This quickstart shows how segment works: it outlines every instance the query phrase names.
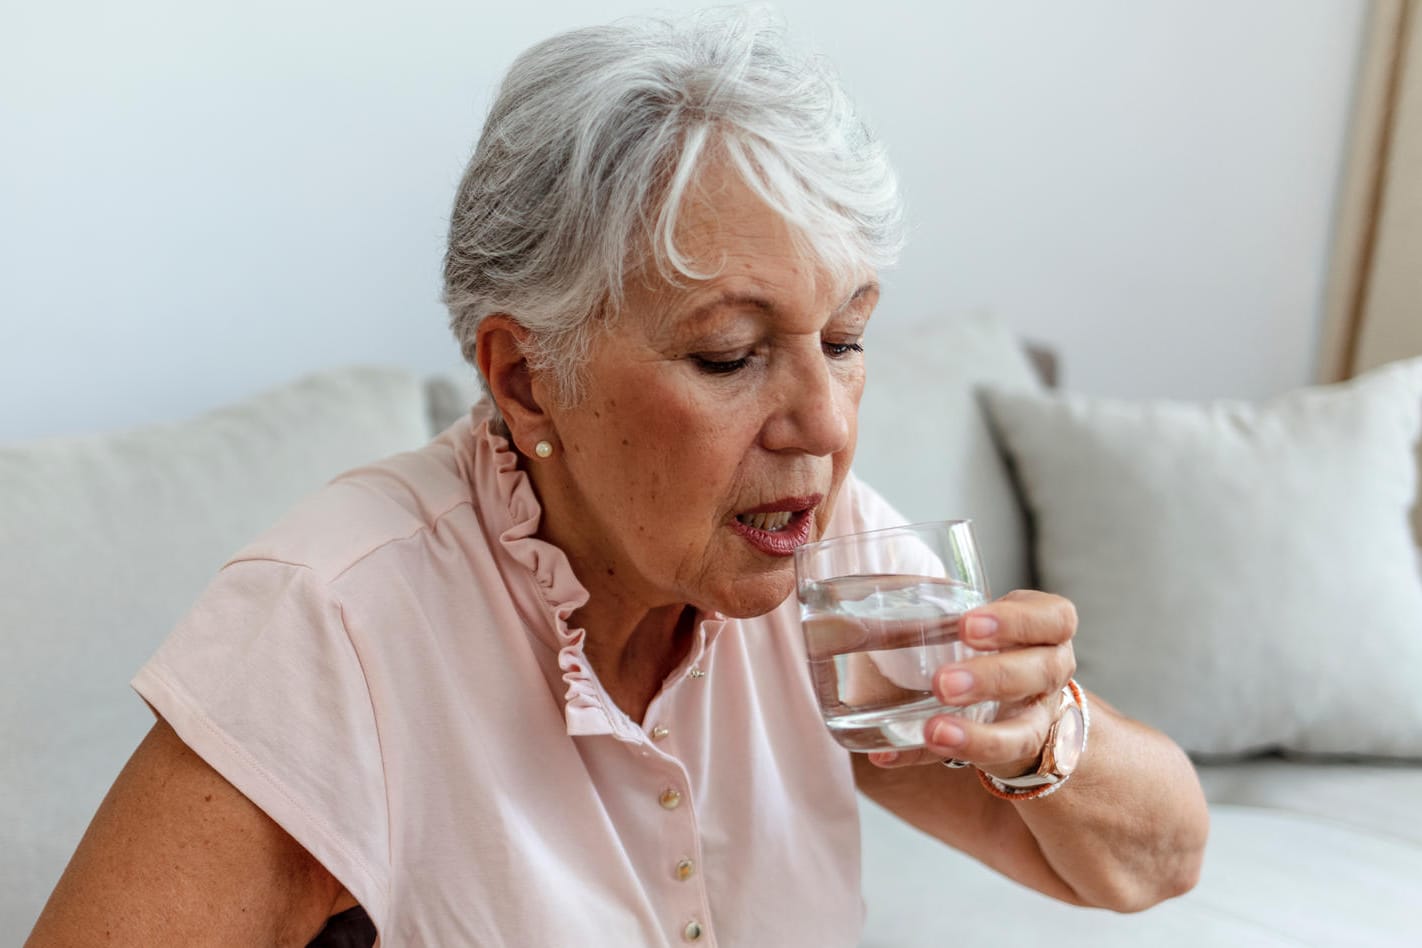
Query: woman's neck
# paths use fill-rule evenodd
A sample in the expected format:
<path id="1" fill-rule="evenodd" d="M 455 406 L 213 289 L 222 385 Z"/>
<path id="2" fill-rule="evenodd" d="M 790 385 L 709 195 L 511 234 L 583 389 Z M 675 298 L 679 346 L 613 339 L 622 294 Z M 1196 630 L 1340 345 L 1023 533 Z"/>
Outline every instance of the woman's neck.
<path id="1" fill-rule="evenodd" d="M 639 723 L 667 676 L 686 658 L 695 626 L 696 607 L 682 603 L 666 603 L 651 586 L 636 581 L 635 573 L 589 529 L 592 521 L 579 514 L 581 499 L 548 471 L 524 462 L 520 463 L 536 493 L 543 511 L 537 535 L 563 552 L 590 599 L 568 619 L 570 625 L 585 629 L 584 653 L 604 688 L 624 712 Z"/>
<path id="2" fill-rule="evenodd" d="M 617 614 L 601 606 L 595 594 L 584 607 L 576 611 L 569 619 L 570 624 L 582 627 L 586 634 L 583 651 L 603 687 L 614 701 L 632 720 L 641 723 L 651 702 L 659 692 L 663 682 L 686 657 L 693 639 L 696 611 L 692 606 L 667 606 L 643 612 L 639 618 Z"/>

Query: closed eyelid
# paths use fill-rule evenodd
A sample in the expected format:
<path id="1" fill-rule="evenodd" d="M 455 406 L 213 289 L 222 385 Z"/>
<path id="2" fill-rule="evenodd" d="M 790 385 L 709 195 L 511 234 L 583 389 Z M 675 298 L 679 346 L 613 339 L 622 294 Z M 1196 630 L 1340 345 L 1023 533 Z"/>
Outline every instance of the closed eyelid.
<path id="1" fill-rule="evenodd" d="M 776 325 L 776 320 L 762 318 L 768 313 L 773 315 L 773 304 L 756 297 L 728 294 L 699 309 L 696 317 L 681 323 L 673 336 L 663 341 L 664 351 L 676 358 L 689 358 L 713 361 L 731 361 L 782 348 L 793 338 L 815 337 L 823 344 L 848 345 L 860 343 L 867 328 L 877 295 L 878 284 L 865 284 L 838 308 L 827 316 L 820 328 L 787 330 Z M 739 308 L 740 315 L 732 315 Z"/>
<path id="2" fill-rule="evenodd" d="M 755 354 L 760 347 L 754 344 L 728 344 L 713 342 L 689 346 L 684 348 L 684 357 L 707 361 L 731 361 L 747 359 Z"/>
<path id="3" fill-rule="evenodd" d="M 745 369 L 751 364 L 752 356 L 748 355 L 737 358 L 721 358 L 699 354 L 689 355 L 689 360 L 700 372 L 714 376 L 735 374 Z"/>

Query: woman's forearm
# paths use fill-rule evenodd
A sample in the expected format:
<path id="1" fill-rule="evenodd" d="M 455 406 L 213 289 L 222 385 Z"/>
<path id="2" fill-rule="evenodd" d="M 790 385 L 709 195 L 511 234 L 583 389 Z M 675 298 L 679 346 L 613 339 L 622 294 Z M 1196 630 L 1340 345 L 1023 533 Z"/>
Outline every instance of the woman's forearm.
<path id="1" fill-rule="evenodd" d="M 1008 804 L 1041 850 L 1041 857 L 1084 903 L 1121 911 L 1137 911 L 1188 891 L 1198 879 L 1208 830 L 1208 812 L 1196 773 L 1186 755 L 1164 735 L 1121 715 L 1098 698 L 1093 697 L 1091 735 L 1078 771 L 1060 791 L 1046 798 Z"/>
<path id="2" fill-rule="evenodd" d="M 933 765 L 885 769 L 856 754 L 855 767 L 858 785 L 867 795 L 908 822 L 1021 883 L 1066 902 L 1121 911 L 1137 911 L 1189 890 L 1198 878 L 1208 826 L 1208 814 L 1196 774 L 1187 757 L 1166 736 L 1124 717 L 1093 695 L 1090 741 L 1076 773 L 1054 795 L 1014 803 L 988 794 L 972 769 L 953 770 Z"/>

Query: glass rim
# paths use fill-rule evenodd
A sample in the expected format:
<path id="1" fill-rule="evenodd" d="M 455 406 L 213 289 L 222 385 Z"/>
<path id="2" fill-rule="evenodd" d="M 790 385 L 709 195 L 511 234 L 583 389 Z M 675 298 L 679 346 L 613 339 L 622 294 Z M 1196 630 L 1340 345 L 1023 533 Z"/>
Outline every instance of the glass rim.
<path id="1" fill-rule="evenodd" d="M 963 526 L 971 527 L 975 521 L 971 518 L 922 521 L 839 535 L 805 543 L 795 549 L 796 559 L 803 553 L 811 553 L 828 546 L 899 533 L 917 532 L 922 528 L 951 528 Z"/>

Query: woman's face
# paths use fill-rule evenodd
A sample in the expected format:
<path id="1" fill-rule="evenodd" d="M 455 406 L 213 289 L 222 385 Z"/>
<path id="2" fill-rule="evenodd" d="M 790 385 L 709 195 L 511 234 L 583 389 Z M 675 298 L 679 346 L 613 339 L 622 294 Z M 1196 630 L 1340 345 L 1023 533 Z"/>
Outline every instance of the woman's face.
<path id="1" fill-rule="evenodd" d="M 591 346 L 583 398 L 574 408 L 550 408 L 557 451 L 549 460 L 529 462 L 546 510 L 541 533 L 567 552 L 580 578 L 593 595 L 614 596 L 633 609 L 687 603 L 741 617 L 764 614 L 793 591 L 793 548 L 822 534 L 853 454 L 865 370 L 860 343 L 879 291 L 869 272 L 848 286 L 829 280 L 798 254 L 786 225 L 735 176 L 712 169 L 683 209 L 677 244 L 710 279 L 674 285 L 654 275 L 639 274 L 628 280 L 623 313 Z M 549 382 L 536 379 L 544 405 L 554 404 Z"/>

